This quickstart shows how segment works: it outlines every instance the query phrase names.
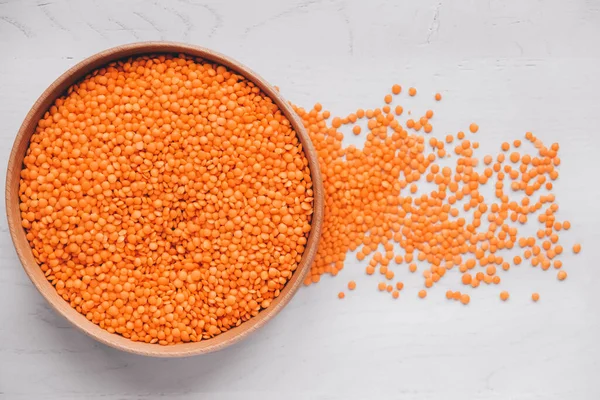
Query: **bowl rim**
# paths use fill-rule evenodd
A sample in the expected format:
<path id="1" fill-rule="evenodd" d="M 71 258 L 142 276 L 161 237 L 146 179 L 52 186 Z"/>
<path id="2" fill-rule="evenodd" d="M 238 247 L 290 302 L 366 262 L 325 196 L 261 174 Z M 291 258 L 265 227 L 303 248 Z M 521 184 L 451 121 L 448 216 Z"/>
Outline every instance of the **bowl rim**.
<path id="1" fill-rule="evenodd" d="M 161 357 L 184 357 L 209 353 L 222 349 L 240 341 L 264 325 L 283 309 L 300 287 L 316 255 L 324 216 L 324 199 L 323 186 L 317 154 L 303 124 L 289 103 L 267 81 L 244 65 L 225 55 L 203 47 L 183 43 L 163 41 L 151 41 L 134 43 L 113 47 L 95 54 L 81 61 L 59 76 L 39 97 L 27 114 L 17 134 L 12 147 L 7 168 L 5 193 L 6 211 L 10 235 L 23 268 L 32 282 L 51 307 L 78 329 L 101 343 L 123 351 L 146 356 Z M 313 187 L 313 212 L 309 237 L 297 269 L 278 296 L 268 308 L 249 320 L 213 338 L 197 342 L 164 346 L 142 342 L 135 342 L 118 334 L 109 332 L 89 320 L 73 308 L 57 292 L 45 276 L 34 257 L 22 224 L 19 195 L 20 174 L 27 149 L 38 122 L 54 101 L 65 93 L 68 88 L 85 77 L 88 73 L 114 61 L 149 54 L 183 54 L 223 65 L 251 81 L 272 99 L 292 125 L 302 145 L 304 153 L 308 160 Z"/>

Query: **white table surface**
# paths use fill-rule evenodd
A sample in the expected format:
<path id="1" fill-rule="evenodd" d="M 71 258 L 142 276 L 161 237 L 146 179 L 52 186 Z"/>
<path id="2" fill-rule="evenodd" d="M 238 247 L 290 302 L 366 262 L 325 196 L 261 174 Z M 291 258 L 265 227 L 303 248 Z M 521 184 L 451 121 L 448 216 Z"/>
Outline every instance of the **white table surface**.
<path id="1" fill-rule="evenodd" d="M 426 301 L 415 298 L 423 279 L 402 272 L 406 287 L 398 301 L 376 291 L 377 278 L 364 275 L 364 266 L 352 260 L 337 278 L 324 278 L 320 284 L 301 289 L 287 308 L 267 326 L 247 340 L 221 352 L 185 359 L 151 359 L 123 353 L 99 344 L 73 328 L 48 307 L 21 268 L 8 234 L 3 202 L 0 220 L 0 399 L 335 399 L 586 399 L 600 399 L 600 270 L 599 255 L 600 143 L 600 0 L 382 1 L 202 1 L 198 0 L 152 1 L 0 0 L 0 160 L 4 170 L 12 142 L 31 104 L 58 75 L 87 56 L 116 45 L 141 40 L 174 40 L 210 47 L 242 61 L 279 87 L 289 100 L 307 107 L 318 101 L 337 115 L 381 105 L 382 97 L 393 83 L 418 87 L 419 95 L 410 101 L 403 95 L 403 106 L 418 113 L 435 106 L 434 133 L 442 137 L 478 121 L 481 128 L 479 136 L 482 151 L 498 151 L 500 142 L 520 138 L 529 129 L 546 142 L 561 142 L 561 176 L 554 186 L 560 208 L 558 217 L 571 219 L 574 227 L 562 236 L 568 280 L 558 283 L 554 269 L 546 272 L 523 265 L 502 275 L 502 287 L 481 287 L 470 292 L 473 300 L 468 307 L 444 299 L 446 289 L 462 289 L 456 269 L 428 294 Z M 335 296 L 350 279 L 357 279 L 358 289 L 341 301 Z M 582 241 L 583 252 L 575 258 L 569 249 L 575 241 Z M 500 289 L 510 290 L 511 299 L 503 304 L 498 297 Z M 542 293 L 538 305 L 529 300 L 533 290 Z M 443 92 L 443 102 L 433 104 L 432 93 Z"/>

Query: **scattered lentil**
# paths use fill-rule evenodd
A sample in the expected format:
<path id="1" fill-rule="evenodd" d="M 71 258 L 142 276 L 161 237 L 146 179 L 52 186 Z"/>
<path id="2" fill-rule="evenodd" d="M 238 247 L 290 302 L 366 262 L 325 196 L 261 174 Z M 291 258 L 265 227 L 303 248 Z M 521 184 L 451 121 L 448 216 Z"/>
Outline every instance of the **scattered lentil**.
<path id="1" fill-rule="evenodd" d="M 462 294 L 460 300 L 462 304 L 467 305 L 470 301 L 470 296 L 467 294 Z"/>
<path id="2" fill-rule="evenodd" d="M 418 270 L 416 261 L 430 265 L 423 273 L 425 288 L 433 288 L 455 265 L 461 273 L 463 284 L 476 288 L 481 282 L 500 285 L 501 279 L 497 274 L 497 266 L 508 272 L 511 266 L 500 254 L 519 246 L 512 258 L 514 266 L 526 261 L 546 271 L 551 265 L 563 266 L 558 258 L 562 251 L 557 232 L 570 228 L 569 221 L 558 221 L 555 215 L 558 209 L 553 194 L 541 195 L 538 200 L 534 197 L 542 187 L 551 190 L 550 182 L 558 178 L 558 144 L 546 146 L 529 131 L 524 137 L 535 149 L 531 151 L 517 139 L 513 141 L 514 148 L 524 149 L 507 156 L 502 153 L 483 156 L 484 166 L 480 169 L 475 152 L 479 144 L 470 142 L 461 131 L 442 140 L 430 136 L 427 140 L 418 132 L 423 128 L 426 134 L 433 130 L 430 121 L 434 114 L 431 109 L 419 118 L 397 119 L 402 113 L 402 105 L 396 105 L 394 116 L 389 106 L 367 110 L 368 130 L 363 148 L 341 146 L 343 137 L 333 119 L 330 127 L 325 116 L 316 107 L 309 111 L 296 107 L 317 148 L 327 195 L 324 231 L 316 260 L 305 283 L 310 284 L 323 273 L 336 274 L 343 266 L 347 252 L 357 250 L 358 259 L 370 258 L 367 274 L 373 274 L 378 263 L 380 273 L 392 280 L 394 272 L 387 267 L 391 260 L 408 263 L 410 273 Z M 533 220 L 532 213 L 542 212 L 536 219 L 542 226 L 535 237 L 519 235 L 519 227 Z M 457 141 L 453 151 L 458 157 L 451 167 L 438 164 L 447 155 L 445 146 Z M 486 185 L 495 188 L 494 198 L 483 197 L 482 192 Z M 425 181 L 436 186 L 423 192 L 421 188 Z M 478 132 L 478 125 L 473 122 L 468 128 L 473 133 Z M 377 250 L 381 245 L 387 249 L 385 259 Z M 511 148 L 507 141 L 501 145 L 503 153 Z M 477 266 L 486 272 L 466 273 Z M 512 194 L 523 195 L 518 201 Z M 408 95 L 417 93 L 411 87 Z M 462 213 L 473 211 L 472 217 Z M 459 301 L 461 295 L 454 293 Z"/>
<path id="3" fill-rule="evenodd" d="M 557 275 L 558 280 L 562 280 L 561 281 L 566 279 L 567 277 L 567 273 L 565 271 L 561 270 L 560 270 Z"/>

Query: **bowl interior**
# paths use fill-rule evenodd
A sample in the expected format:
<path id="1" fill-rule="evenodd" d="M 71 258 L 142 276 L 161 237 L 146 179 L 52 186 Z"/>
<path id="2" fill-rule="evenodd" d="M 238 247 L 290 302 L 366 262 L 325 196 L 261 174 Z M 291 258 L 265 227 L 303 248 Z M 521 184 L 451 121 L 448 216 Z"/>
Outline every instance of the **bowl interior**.
<path id="1" fill-rule="evenodd" d="M 324 200 L 322 183 L 317 156 L 302 123 L 290 106 L 273 87 L 258 75 L 234 60 L 205 48 L 170 42 L 145 42 L 116 47 L 97 54 L 79 63 L 59 77 L 40 97 L 27 115 L 17 135 L 9 159 L 6 183 L 6 207 L 10 233 L 18 255 L 23 267 L 33 283 L 54 309 L 85 333 L 103 343 L 121 350 L 144 355 L 160 357 L 180 357 L 212 352 L 230 345 L 240 340 L 263 325 L 285 306 L 300 286 L 316 254 L 322 225 Z M 117 334 L 110 333 L 88 320 L 61 298 L 45 276 L 35 259 L 21 224 L 21 213 L 19 209 L 19 192 L 20 174 L 25 154 L 38 122 L 56 99 L 70 87 L 91 72 L 113 61 L 133 56 L 160 53 L 184 54 L 205 59 L 225 66 L 252 81 L 275 102 L 292 125 L 301 142 L 308 161 L 313 185 L 314 199 L 311 229 L 304 253 L 297 269 L 277 298 L 273 300 L 270 306 L 248 321 L 213 338 L 193 343 L 186 343 L 168 346 L 133 341 Z"/>

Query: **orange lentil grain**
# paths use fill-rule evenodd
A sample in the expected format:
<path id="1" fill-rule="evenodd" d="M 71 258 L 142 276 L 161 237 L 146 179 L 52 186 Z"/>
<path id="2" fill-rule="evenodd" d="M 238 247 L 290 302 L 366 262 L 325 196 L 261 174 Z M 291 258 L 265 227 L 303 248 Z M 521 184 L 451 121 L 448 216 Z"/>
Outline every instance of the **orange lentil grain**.
<path id="1" fill-rule="evenodd" d="M 470 284 L 472 282 L 472 278 L 471 274 L 466 273 L 462 275 L 462 283 L 466 285 Z"/>
<path id="2" fill-rule="evenodd" d="M 515 256 L 513 259 L 514 264 L 517 265 L 521 264 L 522 260 L 520 256 Z"/>
<path id="3" fill-rule="evenodd" d="M 566 271 L 560 270 L 557 275 L 558 280 L 559 280 L 563 281 L 562 280 L 566 279 L 567 275 Z"/>
<path id="4" fill-rule="evenodd" d="M 470 301 L 470 296 L 467 294 L 462 294 L 460 300 L 462 304 L 467 305 Z"/>

